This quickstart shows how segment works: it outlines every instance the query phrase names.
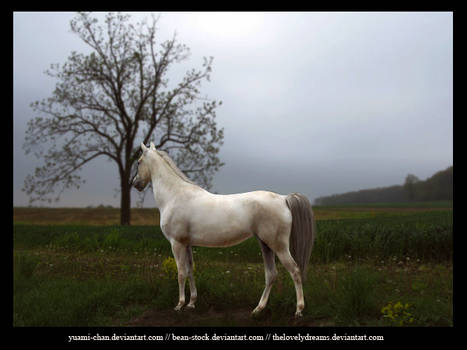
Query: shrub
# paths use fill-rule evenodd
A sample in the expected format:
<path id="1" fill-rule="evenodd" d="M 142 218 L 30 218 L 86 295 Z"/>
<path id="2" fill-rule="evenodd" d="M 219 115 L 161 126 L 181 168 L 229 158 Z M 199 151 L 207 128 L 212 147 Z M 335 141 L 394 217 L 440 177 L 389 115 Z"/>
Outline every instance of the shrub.
<path id="1" fill-rule="evenodd" d="M 162 263 L 162 269 L 165 278 L 172 279 L 177 278 L 178 274 L 178 271 L 175 259 L 172 257 L 167 257 Z"/>
<path id="2" fill-rule="evenodd" d="M 403 304 L 399 301 L 393 305 L 391 302 L 387 305 L 382 308 L 381 311 L 385 320 L 389 321 L 390 324 L 394 326 L 402 326 L 414 323 L 414 317 L 410 311 L 412 306 L 407 303 Z"/>

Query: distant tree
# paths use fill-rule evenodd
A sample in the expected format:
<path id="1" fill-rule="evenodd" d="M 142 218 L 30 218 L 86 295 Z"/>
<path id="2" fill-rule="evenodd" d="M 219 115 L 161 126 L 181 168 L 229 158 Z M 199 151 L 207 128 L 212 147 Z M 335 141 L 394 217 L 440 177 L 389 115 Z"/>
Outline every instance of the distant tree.
<path id="1" fill-rule="evenodd" d="M 451 166 L 446 169 L 442 171 L 436 173 L 425 181 L 419 184 L 420 186 L 420 200 L 453 200 L 453 166 Z"/>
<path id="2" fill-rule="evenodd" d="M 209 188 L 213 175 L 222 165 L 218 157 L 219 148 L 223 142 L 223 130 L 216 127 L 215 110 L 220 103 L 200 95 L 200 85 L 203 80 L 209 80 L 213 58 L 205 59 L 201 69 L 191 69 L 173 88 L 169 88 L 169 67 L 188 58 L 189 50 L 186 46 L 178 43 L 176 37 L 156 45 L 156 20 L 153 16 L 151 25 L 146 22 L 132 24 L 128 15 L 112 13 L 106 14 L 105 23 L 100 25 L 97 19 L 86 13 L 79 13 L 70 23 L 72 31 L 93 50 L 88 54 L 72 52 L 65 65 L 53 64 L 46 74 L 59 80 L 51 97 L 32 103 L 33 110 L 40 114 L 28 123 L 24 146 L 26 153 L 33 151 L 36 157 L 43 158 L 44 165 L 35 169 L 34 175 L 27 176 L 23 189 L 30 197 L 30 201 L 51 201 L 52 193 L 57 193 L 56 201 L 65 189 L 78 186 L 85 182 L 77 173 L 84 165 L 102 155 L 117 165 L 120 182 L 121 224 L 130 224 L 131 180 L 139 154 L 139 144 L 154 141 L 157 148 L 167 151 L 186 174 L 200 185 Z"/>
<path id="3" fill-rule="evenodd" d="M 367 189 L 328 196 L 320 197 L 314 200 L 315 205 L 334 205 L 358 203 L 393 202 L 423 201 L 453 200 L 453 165 L 446 169 L 438 172 L 423 182 L 419 178 L 412 174 L 407 175 L 404 185 L 397 185 L 379 188 Z"/>
<path id="4" fill-rule="evenodd" d="M 413 201 L 415 199 L 416 191 L 416 184 L 420 182 L 420 179 L 416 176 L 412 174 L 408 174 L 406 178 L 405 177 L 404 189 L 407 193 L 407 194 L 409 201 Z"/>

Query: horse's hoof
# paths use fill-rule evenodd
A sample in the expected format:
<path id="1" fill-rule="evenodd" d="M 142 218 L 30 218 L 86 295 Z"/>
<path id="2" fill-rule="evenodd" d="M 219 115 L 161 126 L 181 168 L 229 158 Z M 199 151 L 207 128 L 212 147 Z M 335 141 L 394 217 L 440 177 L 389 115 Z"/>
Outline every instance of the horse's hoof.
<path id="1" fill-rule="evenodd" d="M 181 311 L 181 310 L 183 306 L 184 305 L 178 305 L 173 309 L 178 312 Z"/>
<path id="2" fill-rule="evenodd" d="M 266 312 L 268 311 L 263 307 L 257 307 L 250 313 L 251 318 L 256 319 L 262 319 L 266 317 L 267 318 L 270 314 L 270 312 Z"/>
<path id="3" fill-rule="evenodd" d="M 252 316 L 256 316 L 260 314 L 263 309 L 262 308 L 256 307 L 251 313 Z"/>
<path id="4" fill-rule="evenodd" d="M 188 309 L 195 309 L 195 304 L 189 304 L 185 307 Z"/>
<path id="5" fill-rule="evenodd" d="M 295 314 L 295 318 L 299 318 L 303 317 L 302 312 L 301 311 L 297 311 Z"/>

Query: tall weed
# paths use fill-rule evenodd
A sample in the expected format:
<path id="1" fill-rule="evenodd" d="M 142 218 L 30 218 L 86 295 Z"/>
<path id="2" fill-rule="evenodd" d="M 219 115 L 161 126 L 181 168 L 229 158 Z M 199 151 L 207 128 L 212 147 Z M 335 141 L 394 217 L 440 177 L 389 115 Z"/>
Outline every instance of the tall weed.
<path id="1" fill-rule="evenodd" d="M 378 309 L 375 291 L 375 287 L 377 280 L 377 275 L 367 268 L 363 268 L 357 265 L 348 271 L 344 273 L 339 282 L 337 287 L 334 301 L 338 314 L 338 321 L 342 321 L 346 324 L 358 322 L 359 319 L 371 316 L 378 315 Z"/>
<path id="2" fill-rule="evenodd" d="M 39 263 L 39 258 L 29 254 L 23 253 L 15 253 L 14 256 L 14 273 L 16 277 L 24 279 L 30 279 L 33 275 L 36 268 Z"/>

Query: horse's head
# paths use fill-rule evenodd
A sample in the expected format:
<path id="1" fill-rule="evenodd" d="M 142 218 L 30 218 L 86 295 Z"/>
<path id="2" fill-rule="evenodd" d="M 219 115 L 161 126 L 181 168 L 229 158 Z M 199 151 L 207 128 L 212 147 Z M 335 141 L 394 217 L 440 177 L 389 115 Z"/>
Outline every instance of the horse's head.
<path id="1" fill-rule="evenodd" d="M 138 169 L 137 173 L 132 182 L 133 186 L 139 191 L 143 191 L 151 179 L 150 167 L 149 165 L 150 153 L 154 152 L 156 151 L 155 146 L 151 141 L 149 149 L 141 142 L 141 150 L 144 152 L 138 160 Z"/>

